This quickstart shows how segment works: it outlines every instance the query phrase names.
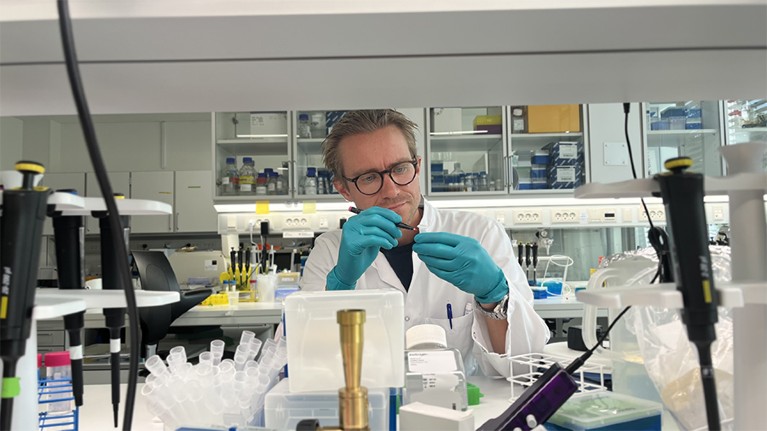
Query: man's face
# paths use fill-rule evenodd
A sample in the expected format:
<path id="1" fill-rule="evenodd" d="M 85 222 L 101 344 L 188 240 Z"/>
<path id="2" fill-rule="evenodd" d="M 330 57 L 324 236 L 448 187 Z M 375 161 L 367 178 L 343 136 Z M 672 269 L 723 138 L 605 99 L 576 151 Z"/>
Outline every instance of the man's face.
<path id="1" fill-rule="evenodd" d="M 352 179 L 362 174 L 387 170 L 400 163 L 412 160 L 404 135 L 396 126 L 388 126 L 373 132 L 354 135 L 345 138 L 339 143 L 339 147 L 343 169 L 343 176 Z M 384 207 L 393 210 L 401 216 L 404 223 L 410 224 L 420 222 L 418 210 L 421 198 L 419 179 L 420 171 L 420 157 L 416 169 L 416 175 L 413 181 L 403 186 L 395 184 L 387 173 L 383 175 L 383 187 L 373 195 L 366 195 L 360 192 L 353 182 L 338 178 L 334 180 L 334 184 L 340 193 L 349 201 L 353 201 L 358 208 L 365 209 L 374 206 Z"/>

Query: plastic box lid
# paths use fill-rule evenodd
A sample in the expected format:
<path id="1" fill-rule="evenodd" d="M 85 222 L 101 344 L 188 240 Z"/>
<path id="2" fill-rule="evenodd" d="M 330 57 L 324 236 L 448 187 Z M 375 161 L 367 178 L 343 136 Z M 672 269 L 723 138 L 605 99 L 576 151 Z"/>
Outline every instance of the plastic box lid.
<path id="1" fill-rule="evenodd" d="M 390 289 L 364 289 L 348 291 L 325 291 L 297 292 L 285 297 L 286 330 L 290 392 L 337 390 L 345 385 L 340 344 L 340 330 L 336 315 L 339 309 L 366 309 L 366 319 L 363 329 L 363 350 L 361 384 L 368 388 L 404 387 L 404 297 L 401 291 Z"/>
<path id="2" fill-rule="evenodd" d="M 264 424 L 265 428 L 280 430 L 295 429 L 298 422 L 304 419 L 318 419 L 322 427 L 338 426 L 339 422 L 338 403 L 338 390 L 330 391 L 299 393 L 289 393 L 289 378 L 281 381 L 265 395 L 264 406 Z M 368 418 L 370 430 L 375 431 L 379 430 L 385 431 L 389 430 L 389 400 L 388 391 L 381 389 L 368 391 Z"/>
<path id="3" fill-rule="evenodd" d="M 563 405 L 548 421 L 556 425 L 577 431 L 595 429 L 661 415 L 662 409 L 660 404 L 642 399 L 608 391 L 588 393 L 574 396 Z"/>

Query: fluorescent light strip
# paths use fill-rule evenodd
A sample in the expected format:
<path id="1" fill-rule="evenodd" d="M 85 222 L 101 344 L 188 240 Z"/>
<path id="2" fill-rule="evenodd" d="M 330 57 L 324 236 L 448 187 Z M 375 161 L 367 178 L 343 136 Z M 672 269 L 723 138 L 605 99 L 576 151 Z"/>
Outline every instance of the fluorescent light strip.
<path id="1" fill-rule="evenodd" d="M 431 132 L 430 135 L 433 136 L 443 136 L 466 135 L 473 135 L 486 134 L 489 132 L 486 130 L 471 130 L 467 131 L 459 131 L 437 132 Z"/>
<path id="2" fill-rule="evenodd" d="M 235 136 L 238 138 L 287 138 L 288 134 L 239 134 Z"/>

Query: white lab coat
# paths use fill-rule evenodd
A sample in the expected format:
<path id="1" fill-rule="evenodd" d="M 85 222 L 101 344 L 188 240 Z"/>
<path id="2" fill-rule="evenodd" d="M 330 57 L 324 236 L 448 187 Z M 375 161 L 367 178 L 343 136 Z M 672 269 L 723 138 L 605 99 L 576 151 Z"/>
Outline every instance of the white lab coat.
<path id="1" fill-rule="evenodd" d="M 506 335 L 506 354 L 502 355 L 492 352 L 484 316 L 474 309 L 474 297 L 432 274 L 414 252 L 413 255 L 413 274 L 410 286 L 407 292 L 383 254 L 379 253 L 375 260 L 357 282 L 356 289 L 380 288 L 388 287 L 402 291 L 405 295 L 405 328 L 424 323 L 438 324 L 445 329 L 449 347 L 458 348 L 462 353 L 468 372 L 474 371 L 477 363 L 485 375 L 509 377 L 510 371 L 507 356 L 542 351 L 549 338 L 549 331 L 543 320 L 537 315 L 532 306 L 533 296 L 523 272 L 516 260 L 508 237 L 502 225 L 491 219 L 474 213 L 449 210 L 437 210 L 424 199 L 424 214 L 418 227 L 420 232 L 449 232 L 477 239 L 505 274 L 510 287 L 508 313 L 509 330 Z M 325 290 L 326 276 L 337 264 L 342 231 L 336 230 L 325 233 L 318 237 L 304 268 L 301 284 L 303 290 Z M 447 306 L 448 302 L 453 310 L 452 329 L 447 318 Z"/>

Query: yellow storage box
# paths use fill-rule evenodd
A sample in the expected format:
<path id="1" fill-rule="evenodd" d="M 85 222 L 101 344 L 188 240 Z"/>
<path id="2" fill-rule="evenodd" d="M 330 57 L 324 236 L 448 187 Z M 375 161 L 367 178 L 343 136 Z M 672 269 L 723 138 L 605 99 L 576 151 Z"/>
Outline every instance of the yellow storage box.
<path id="1" fill-rule="evenodd" d="M 528 124 L 528 133 L 547 133 L 570 132 L 581 132 L 580 119 L 580 105 L 574 104 L 569 105 L 547 105 L 527 106 Z"/>

